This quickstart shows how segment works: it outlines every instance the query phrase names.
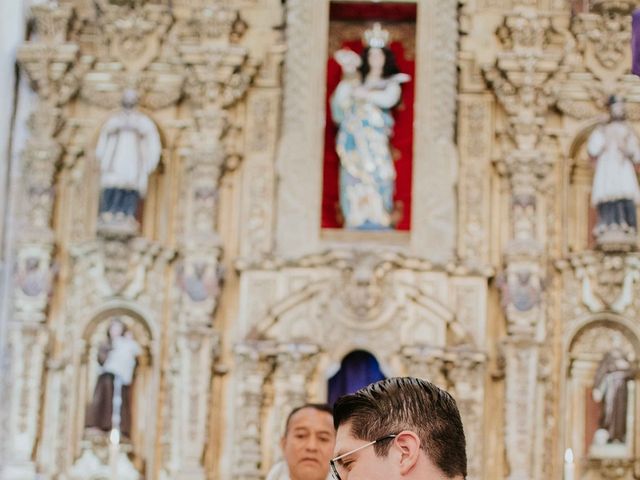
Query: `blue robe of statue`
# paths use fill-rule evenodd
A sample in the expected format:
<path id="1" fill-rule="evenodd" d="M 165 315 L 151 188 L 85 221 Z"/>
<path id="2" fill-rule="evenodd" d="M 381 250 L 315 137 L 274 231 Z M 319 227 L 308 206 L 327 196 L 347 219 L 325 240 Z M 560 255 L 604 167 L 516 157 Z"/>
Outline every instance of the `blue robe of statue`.
<path id="1" fill-rule="evenodd" d="M 389 141 L 394 123 L 390 110 L 398 103 L 401 95 L 400 83 L 407 81 L 409 77 L 404 74 L 398 74 L 388 78 L 363 84 L 349 80 L 341 80 L 331 99 L 332 118 L 339 126 L 336 142 L 336 148 L 340 161 L 339 187 L 340 191 L 340 204 L 346 229 L 379 230 L 392 228 L 391 219 L 396 174 Z"/>

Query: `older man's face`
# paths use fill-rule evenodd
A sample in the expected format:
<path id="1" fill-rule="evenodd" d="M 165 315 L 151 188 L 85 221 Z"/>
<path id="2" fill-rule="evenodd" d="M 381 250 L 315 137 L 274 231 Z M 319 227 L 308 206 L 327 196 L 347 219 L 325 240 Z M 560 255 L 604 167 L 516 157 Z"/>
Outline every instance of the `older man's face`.
<path id="1" fill-rule="evenodd" d="M 332 455 L 335 442 L 335 431 L 333 425 L 333 418 L 329 413 L 311 408 L 303 408 L 291 417 L 287 431 L 281 443 L 282 448 L 289 470 L 291 480 L 325 480 L 329 471 L 329 462 Z"/>

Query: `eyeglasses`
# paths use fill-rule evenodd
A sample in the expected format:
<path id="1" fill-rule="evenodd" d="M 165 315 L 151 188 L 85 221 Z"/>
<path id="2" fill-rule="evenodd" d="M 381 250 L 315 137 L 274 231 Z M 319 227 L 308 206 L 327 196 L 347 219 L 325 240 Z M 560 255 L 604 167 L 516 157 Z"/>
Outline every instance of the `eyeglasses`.
<path id="1" fill-rule="evenodd" d="M 342 471 L 342 474 L 345 475 L 344 467 L 340 461 L 342 459 L 359 451 L 382 441 L 394 438 L 398 435 L 396 434 L 390 434 L 372 441 L 346 453 L 340 455 L 330 460 L 330 464 L 333 478 L 336 480 L 343 480 L 343 479 L 338 471 Z"/>

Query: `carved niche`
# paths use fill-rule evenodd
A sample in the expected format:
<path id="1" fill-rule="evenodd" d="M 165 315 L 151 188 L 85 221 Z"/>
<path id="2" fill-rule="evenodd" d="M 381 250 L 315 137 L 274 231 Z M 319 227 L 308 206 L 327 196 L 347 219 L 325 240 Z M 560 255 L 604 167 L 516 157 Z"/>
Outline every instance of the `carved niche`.
<path id="1" fill-rule="evenodd" d="M 594 315 L 591 320 L 583 323 L 571 341 L 568 348 L 566 390 L 567 414 L 565 418 L 565 446 L 572 449 L 577 459 L 577 474 L 579 478 L 592 479 L 600 478 L 625 479 L 634 477 L 639 450 L 637 439 L 637 423 L 638 413 L 636 372 L 638 355 L 638 335 L 615 316 L 602 314 L 600 319 Z M 619 389 L 620 383 L 614 377 L 619 374 L 608 368 L 600 375 L 603 365 L 614 353 L 629 366 L 629 375 L 622 380 L 626 385 L 624 389 L 626 411 L 622 412 L 623 405 L 617 400 L 613 403 L 615 389 Z M 602 429 L 602 423 L 623 414 L 626 433 L 623 440 L 607 441 L 608 432 Z M 602 389 L 603 396 L 597 396 L 597 389 Z M 599 378 L 608 382 L 596 384 Z"/>

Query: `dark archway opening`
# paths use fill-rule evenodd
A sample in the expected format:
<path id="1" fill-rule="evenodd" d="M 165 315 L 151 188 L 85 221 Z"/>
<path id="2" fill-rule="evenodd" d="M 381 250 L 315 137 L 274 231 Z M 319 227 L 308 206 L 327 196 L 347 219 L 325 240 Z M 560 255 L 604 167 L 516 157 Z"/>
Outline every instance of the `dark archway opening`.
<path id="1" fill-rule="evenodd" d="M 340 396 L 355 392 L 359 389 L 377 381 L 384 379 L 385 377 L 381 370 L 378 362 L 374 356 L 368 352 L 361 350 L 357 350 L 348 354 L 342 361 L 340 370 L 329 380 L 328 391 L 328 403 L 332 406 Z"/>

